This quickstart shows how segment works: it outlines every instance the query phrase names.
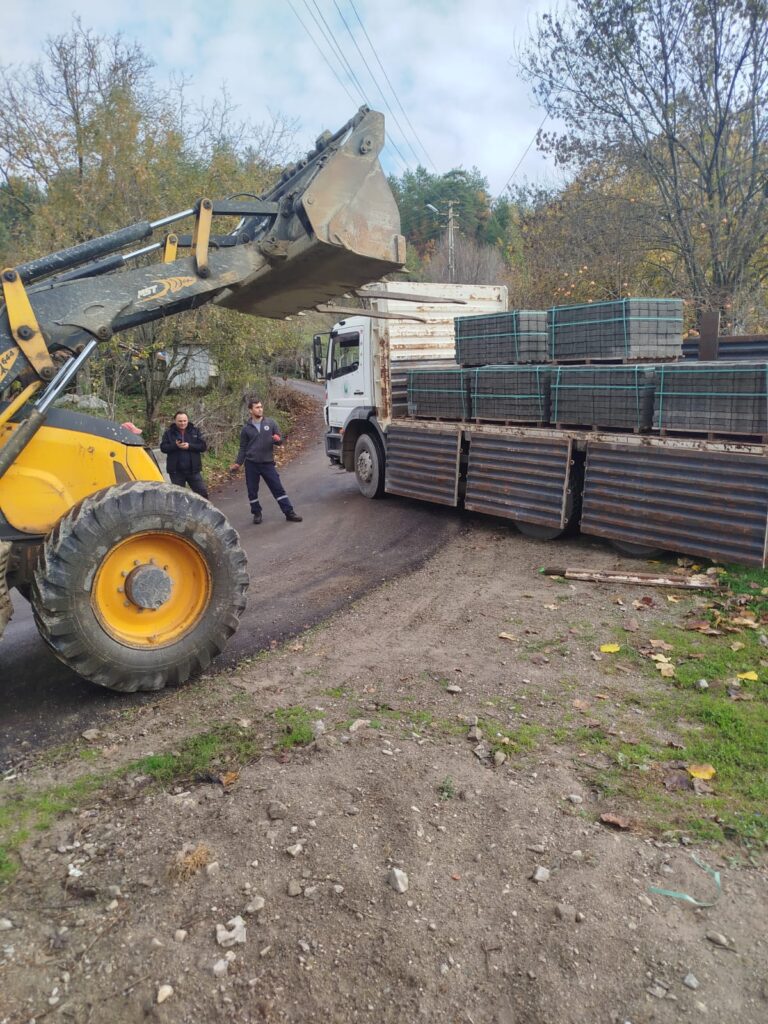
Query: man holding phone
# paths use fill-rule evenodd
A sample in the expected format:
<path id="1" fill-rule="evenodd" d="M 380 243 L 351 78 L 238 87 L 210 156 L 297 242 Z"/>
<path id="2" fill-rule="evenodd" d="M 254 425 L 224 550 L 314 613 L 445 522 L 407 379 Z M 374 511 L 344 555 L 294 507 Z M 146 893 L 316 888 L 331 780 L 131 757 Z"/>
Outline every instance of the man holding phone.
<path id="1" fill-rule="evenodd" d="M 274 447 L 283 443 L 275 420 L 265 417 L 262 400 L 253 397 L 247 405 L 250 417 L 242 429 L 240 437 L 240 446 L 236 460 L 230 467 L 231 472 L 238 472 L 241 466 L 245 464 L 246 483 L 253 521 L 257 525 L 262 522 L 262 508 L 258 497 L 260 480 L 263 478 L 288 522 L 302 522 L 302 517 L 296 513 L 285 491 L 276 468 L 274 458 Z"/>
<path id="2" fill-rule="evenodd" d="M 207 450 L 207 443 L 200 430 L 191 423 L 186 412 L 180 411 L 175 414 L 173 421 L 163 435 L 160 446 L 161 450 L 167 457 L 167 472 L 173 484 L 183 487 L 187 484 L 195 492 L 207 499 L 208 493 L 201 474 L 202 465 L 201 454 Z"/>

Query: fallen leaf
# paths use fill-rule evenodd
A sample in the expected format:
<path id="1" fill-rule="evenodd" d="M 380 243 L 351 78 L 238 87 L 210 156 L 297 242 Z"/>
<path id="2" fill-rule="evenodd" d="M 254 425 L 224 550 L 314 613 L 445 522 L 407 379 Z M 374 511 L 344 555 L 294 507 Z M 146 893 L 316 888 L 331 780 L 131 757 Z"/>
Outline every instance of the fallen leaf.
<path id="1" fill-rule="evenodd" d="M 602 700 L 606 700 L 610 699 L 609 695 L 605 694 L 597 693 L 599 694 L 595 694 L 595 698 L 598 699 Z"/>
<path id="2" fill-rule="evenodd" d="M 530 660 L 532 664 L 537 665 L 542 665 L 549 664 L 550 659 L 540 653 L 536 653 L 531 656 Z"/>
<path id="3" fill-rule="evenodd" d="M 498 638 L 506 640 L 512 642 L 517 642 L 519 638 L 507 632 L 502 632 L 498 634 Z"/>
<path id="4" fill-rule="evenodd" d="M 734 626 L 740 626 L 752 629 L 758 629 L 758 624 L 754 616 L 751 616 L 744 612 L 741 616 L 732 617 L 729 621 Z"/>
<path id="5" fill-rule="evenodd" d="M 670 644 L 662 640 L 656 639 L 652 639 L 648 641 L 651 647 L 659 650 L 666 651 L 671 651 L 674 649 L 672 644 Z"/>
<path id="6" fill-rule="evenodd" d="M 652 660 L 659 664 L 663 664 L 670 663 L 670 658 L 663 654 L 658 653 L 649 655 L 650 660 Z"/>
<path id="7" fill-rule="evenodd" d="M 689 623 L 685 628 L 690 631 L 696 631 L 706 635 L 711 635 L 713 636 L 722 635 L 722 631 L 714 627 L 708 621 L 697 621 Z"/>
<path id="8" fill-rule="evenodd" d="M 649 594 L 631 603 L 636 610 L 648 608 L 654 606 L 654 599 Z"/>
<path id="9" fill-rule="evenodd" d="M 734 641 L 733 643 L 729 645 L 730 649 L 735 652 L 744 649 L 745 645 L 743 642 L 738 641 Z"/>
<path id="10" fill-rule="evenodd" d="M 621 648 L 619 644 L 615 643 L 606 643 L 601 645 L 599 649 L 601 653 L 617 653 Z"/>
<path id="11" fill-rule="evenodd" d="M 755 671 L 751 670 L 737 674 L 737 678 L 742 680 L 751 681 L 758 681 L 758 675 Z"/>
<path id="12" fill-rule="evenodd" d="M 558 605 L 554 604 L 546 604 L 542 606 L 546 609 L 554 611 L 557 610 Z"/>
<path id="13" fill-rule="evenodd" d="M 630 632 L 637 632 L 640 627 L 638 620 L 634 618 L 630 618 L 625 621 L 623 625 L 623 630 Z"/>
<path id="14" fill-rule="evenodd" d="M 754 699 L 753 694 L 743 690 L 740 687 L 730 686 L 727 691 L 731 700 L 736 701 L 750 701 Z"/>
<path id="15" fill-rule="evenodd" d="M 628 830 L 631 826 L 631 822 L 627 818 L 607 812 L 600 815 L 600 821 L 605 824 L 621 830 Z"/>
<path id="16" fill-rule="evenodd" d="M 694 778 L 704 780 L 708 780 L 714 777 L 716 773 L 715 769 L 711 764 L 705 763 L 703 764 L 694 764 L 687 766 L 688 773 Z"/>
<path id="17" fill-rule="evenodd" d="M 671 678 L 675 676 L 675 669 L 673 665 L 669 664 L 659 664 L 657 666 L 659 670 L 662 677 Z"/>
<path id="18" fill-rule="evenodd" d="M 675 740 L 670 740 L 667 745 L 673 749 L 681 750 L 685 749 L 685 744 Z"/>
<path id="19" fill-rule="evenodd" d="M 289 646 L 289 650 L 293 652 L 299 652 L 304 650 L 304 644 L 299 641 L 297 641 Z"/>
<path id="20" fill-rule="evenodd" d="M 572 706 L 576 709 L 582 711 L 588 709 L 589 705 L 588 701 L 580 698 L 573 699 Z"/>
<path id="21" fill-rule="evenodd" d="M 220 781 L 222 785 L 226 787 L 231 785 L 239 779 L 239 771 L 227 771 L 220 776 Z"/>
<path id="22" fill-rule="evenodd" d="M 680 598 L 673 595 L 667 595 L 667 601 L 671 603 L 680 603 Z"/>
<path id="23" fill-rule="evenodd" d="M 591 657 L 594 661 L 598 662 L 602 661 L 602 657 L 601 655 L 594 652 L 591 652 Z"/>

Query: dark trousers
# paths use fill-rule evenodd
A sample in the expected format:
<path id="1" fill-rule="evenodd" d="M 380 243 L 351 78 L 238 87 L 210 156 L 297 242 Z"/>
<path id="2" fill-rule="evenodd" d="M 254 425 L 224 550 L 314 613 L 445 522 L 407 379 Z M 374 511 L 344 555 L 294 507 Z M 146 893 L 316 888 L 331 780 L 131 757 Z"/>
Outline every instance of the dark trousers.
<path id="1" fill-rule="evenodd" d="M 207 499 L 209 496 L 201 474 L 183 470 L 177 470 L 169 474 L 172 484 L 183 487 L 187 484 L 196 493 Z"/>
<path id="2" fill-rule="evenodd" d="M 260 480 L 263 478 L 271 493 L 278 503 L 283 514 L 287 515 L 293 511 L 293 507 L 285 491 L 274 463 L 259 463 L 246 460 L 245 467 L 246 486 L 252 514 L 261 514 L 262 508 L 258 497 Z"/>

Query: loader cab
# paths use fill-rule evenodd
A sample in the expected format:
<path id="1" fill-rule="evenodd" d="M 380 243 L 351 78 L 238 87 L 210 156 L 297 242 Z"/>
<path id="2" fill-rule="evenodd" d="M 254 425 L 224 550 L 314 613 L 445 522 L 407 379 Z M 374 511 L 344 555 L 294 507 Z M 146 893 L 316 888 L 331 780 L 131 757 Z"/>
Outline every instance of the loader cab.
<path id="1" fill-rule="evenodd" d="M 325 365 L 327 423 L 330 427 L 343 428 L 353 408 L 373 406 L 373 384 L 370 345 L 370 319 L 363 317 L 352 317 L 338 323 L 330 333 Z"/>

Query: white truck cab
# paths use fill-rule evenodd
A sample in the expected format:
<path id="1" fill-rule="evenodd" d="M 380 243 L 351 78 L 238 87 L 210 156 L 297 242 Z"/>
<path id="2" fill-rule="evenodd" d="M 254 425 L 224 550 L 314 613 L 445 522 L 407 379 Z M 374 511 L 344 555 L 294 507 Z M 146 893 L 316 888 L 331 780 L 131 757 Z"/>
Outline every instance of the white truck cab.
<path id="1" fill-rule="evenodd" d="M 507 309 L 507 288 L 495 285 L 470 285 L 397 281 L 377 283 L 357 294 L 369 293 L 367 315 L 352 315 L 338 322 L 327 335 L 316 335 L 313 340 L 315 376 L 325 380 L 326 452 L 332 462 L 356 473 L 358 485 L 365 496 L 376 497 L 383 492 L 387 428 L 394 419 L 406 415 L 406 369 L 418 366 L 455 365 L 454 317 L 501 312 Z"/>

